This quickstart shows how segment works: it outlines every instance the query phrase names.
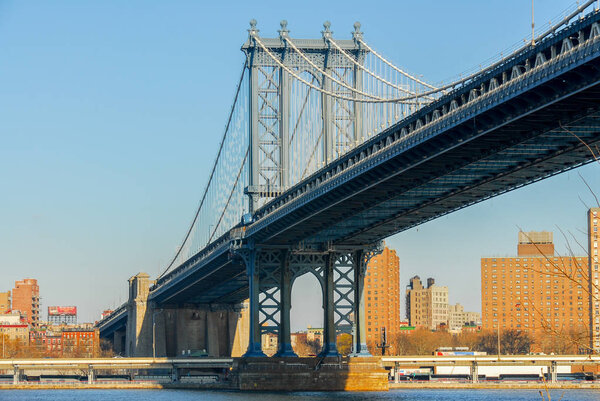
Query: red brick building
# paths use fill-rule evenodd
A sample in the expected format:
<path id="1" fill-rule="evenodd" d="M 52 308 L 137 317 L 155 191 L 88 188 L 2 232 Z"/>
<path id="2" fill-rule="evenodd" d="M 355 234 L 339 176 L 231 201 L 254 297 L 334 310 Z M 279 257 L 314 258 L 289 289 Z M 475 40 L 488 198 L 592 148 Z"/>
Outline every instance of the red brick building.
<path id="1" fill-rule="evenodd" d="M 396 251 L 385 247 L 382 253 L 373 257 L 369 262 L 365 278 L 365 286 L 364 290 L 366 291 L 365 303 L 367 330 L 367 341 L 371 346 L 381 342 L 381 336 L 384 328 L 385 328 L 388 341 L 400 332 L 400 283 L 399 258 L 396 254 Z"/>
<path id="2" fill-rule="evenodd" d="M 62 347 L 63 353 L 76 354 L 82 354 L 82 356 L 93 356 L 99 348 L 99 338 L 97 330 L 91 329 L 65 329 L 62 333 Z"/>
<path id="3" fill-rule="evenodd" d="M 46 348 L 48 352 L 52 355 L 53 354 L 62 355 L 62 336 L 59 332 L 55 334 L 47 334 L 46 337 Z"/>
<path id="4" fill-rule="evenodd" d="M 551 232 L 520 232 L 517 257 L 485 257 L 481 259 L 482 309 L 482 329 L 492 331 L 514 329 L 528 333 L 535 342 L 533 349 L 537 351 L 547 346 L 551 348 L 553 340 L 558 339 L 586 337 L 589 328 L 588 257 L 566 256 L 555 255 Z"/>
<path id="5" fill-rule="evenodd" d="M 19 311 L 22 315 L 26 317 L 27 323 L 36 328 L 39 324 L 40 314 L 40 306 L 39 287 L 36 279 L 25 279 L 20 281 L 15 282 L 15 287 L 12 292 L 12 311 Z"/>
<path id="6" fill-rule="evenodd" d="M 600 208 L 591 208 L 588 212 L 588 263 L 589 269 L 588 276 L 589 310 L 590 348 L 596 353 L 600 352 L 600 286 L 599 282 L 600 278 L 600 263 L 598 259 L 598 233 L 600 226 Z"/>

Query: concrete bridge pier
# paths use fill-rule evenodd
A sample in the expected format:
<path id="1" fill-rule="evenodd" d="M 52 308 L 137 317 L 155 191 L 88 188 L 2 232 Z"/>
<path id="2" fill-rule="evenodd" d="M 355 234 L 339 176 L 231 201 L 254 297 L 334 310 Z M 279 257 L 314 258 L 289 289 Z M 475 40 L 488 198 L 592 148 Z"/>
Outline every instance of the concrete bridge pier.
<path id="1" fill-rule="evenodd" d="M 171 357 L 180 356 L 190 352 L 204 352 L 211 357 L 219 357 L 241 355 L 240 351 L 236 349 L 235 343 L 236 335 L 239 336 L 239 326 L 242 314 L 240 305 L 212 305 L 192 305 L 170 306 L 153 310 L 154 318 L 153 328 L 154 346 L 152 355 L 159 357 Z"/>
<path id="2" fill-rule="evenodd" d="M 94 384 L 95 380 L 95 373 L 94 369 L 92 365 L 89 365 L 88 368 L 88 376 L 87 374 L 88 384 L 90 385 Z"/>
<path id="3" fill-rule="evenodd" d="M 204 352 L 211 357 L 233 356 L 237 351 L 239 356 L 240 352 L 235 349 L 235 337 L 238 330 L 238 323 L 241 319 L 241 307 L 237 305 L 204 304 L 202 305 L 184 305 L 176 307 L 164 307 L 156 319 L 156 357 L 162 356 L 173 357 L 182 355 L 188 352 Z"/>
<path id="4" fill-rule="evenodd" d="M 129 280 L 130 296 L 127 307 L 128 311 L 127 326 L 125 336 L 125 355 L 132 357 L 172 357 L 184 355 L 190 353 L 205 353 L 211 357 L 232 356 L 235 352 L 234 341 L 239 332 L 239 324 L 241 320 L 241 305 L 217 304 L 202 304 L 158 305 L 148 299 L 151 282 L 148 275 L 144 273 L 140 273 Z M 114 332 L 114 348 L 116 352 L 120 351 L 119 345 L 123 342 L 122 332 Z"/>
<path id="5" fill-rule="evenodd" d="M 279 358 L 275 357 L 267 358 L 235 358 L 231 375 L 233 385 L 240 390 L 245 391 L 385 391 L 389 390 L 388 374 L 382 365 L 381 358 L 375 357 L 357 358 L 339 357 L 328 358 L 312 358 L 293 357 Z"/>
<path id="6" fill-rule="evenodd" d="M 127 306 L 127 310 L 128 316 L 126 330 L 125 355 L 129 357 L 152 356 L 152 334 L 151 313 L 148 309 L 148 302 L 149 288 L 152 283 L 148 274 L 144 273 L 139 273 L 129 279 L 129 298 Z"/>
<path id="7" fill-rule="evenodd" d="M 478 383 L 478 363 L 475 361 L 473 361 L 470 368 L 470 371 L 472 383 Z"/>
<path id="8" fill-rule="evenodd" d="M 550 379 L 551 383 L 556 383 L 557 381 L 557 363 L 556 361 L 552 361 L 549 367 Z"/>
<path id="9" fill-rule="evenodd" d="M 14 385 L 18 385 L 20 380 L 21 372 L 21 371 L 18 366 L 14 366 L 13 371 L 13 383 Z"/>
<path id="10" fill-rule="evenodd" d="M 116 330 L 113 334 L 112 345 L 113 343 L 113 351 L 118 355 L 125 355 L 126 341 L 126 331 L 120 330 Z"/>

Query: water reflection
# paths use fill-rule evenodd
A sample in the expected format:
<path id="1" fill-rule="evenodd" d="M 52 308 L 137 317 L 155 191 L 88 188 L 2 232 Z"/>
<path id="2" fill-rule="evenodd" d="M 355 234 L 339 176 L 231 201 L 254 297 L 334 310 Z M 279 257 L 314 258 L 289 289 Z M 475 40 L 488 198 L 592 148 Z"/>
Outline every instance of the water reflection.
<path id="1" fill-rule="evenodd" d="M 445 401 L 463 400 L 467 401 L 474 400 L 512 401 L 516 400 L 531 401 L 538 401 L 542 399 L 537 390 L 392 390 L 388 392 L 363 393 L 323 392 L 267 393 L 249 393 L 222 391 L 166 390 L 0 390 L 0 401 L 77 401 L 81 400 L 92 401 L 161 401 L 239 401 L 243 400 L 256 401 L 294 401 L 303 400 L 332 401 Z M 552 399 L 561 399 L 565 401 L 595 401 L 600 400 L 600 390 L 551 390 Z"/>

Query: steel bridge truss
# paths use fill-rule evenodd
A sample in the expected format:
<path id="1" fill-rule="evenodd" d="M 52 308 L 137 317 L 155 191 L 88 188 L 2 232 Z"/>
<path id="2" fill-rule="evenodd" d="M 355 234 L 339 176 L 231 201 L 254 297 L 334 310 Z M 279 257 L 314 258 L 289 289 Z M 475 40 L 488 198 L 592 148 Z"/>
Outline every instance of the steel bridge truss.
<path id="1" fill-rule="evenodd" d="M 383 251 L 381 243 L 368 247 L 349 249 L 329 249 L 325 251 L 310 249 L 295 249 L 278 247 L 270 248 L 255 247 L 251 244 L 245 244 L 233 252 L 245 263 L 250 283 L 249 304 L 250 328 L 250 340 L 246 356 L 264 356 L 261 343 L 262 335 L 266 333 L 278 334 L 278 350 L 275 356 L 296 356 L 291 344 L 290 314 L 291 306 L 291 290 L 295 279 L 306 274 L 313 274 L 319 282 L 322 291 L 324 328 L 321 356 L 333 356 L 338 355 L 336 343 L 337 334 L 344 332 L 353 334 L 353 354 L 358 355 L 367 355 L 363 285 L 367 264 L 371 257 Z"/>
<path id="2" fill-rule="evenodd" d="M 309 174 L 342 155 L 361 140 L 360 110 L 350 99 L 354 93 L 347 88 L 361 90 L 362 80 L 358 68 L 364 60 L 366 52 L 357 40 L 339 41 L 344 54 L 328 45 L 324 40 L 298 40 L 296 45 L 302 55 L 289 48 L 286 41 L 289 37 L 286 23 L 282 22 L 279 39 L 263 39 L 269 53 L 258 46 L 254 38 L 258 32 L 255 23 L 251 23 L 250 40 L 241 48 L 246 54 L 249 73 L 250 177 L 246 192 L 250 197 L 250 212 L 255 210 Z M 327 96 L 296 81 L 287 70 L 325 91 L 339 96 Z M 331 36 L 328 25 L 323 33 L 324 37 Z M 273 55 L 281 65 L 273 60 Z"/>

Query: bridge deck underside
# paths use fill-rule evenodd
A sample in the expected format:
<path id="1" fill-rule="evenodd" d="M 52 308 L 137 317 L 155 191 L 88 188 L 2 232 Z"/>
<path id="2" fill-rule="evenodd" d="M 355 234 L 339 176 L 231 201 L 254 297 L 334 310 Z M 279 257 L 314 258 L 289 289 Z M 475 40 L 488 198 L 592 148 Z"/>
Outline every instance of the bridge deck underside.
<path id="1" fill-rule="evenodd" d="M 590 161 L 593 157 L 586 145 L 593 145 L 600 140 L 600 113 L 596 113 L 600 91 L 598 87 L 593 86 L 572 97 L 565 99 L 539 111 L 534 112 L 471 140 L 465 139 L 461 145 L 435 156 L 428 156 L 449 144 L 437 143 L 425 143 L 422 149 L 414 149 L 412 153 L 391 161 L 388 167 L 376 169 L 387 173 L 386 179 L 380 179 L 375 172 L 368 172 L 358 180 L 342 188 L 345 192 L 356 194 L 350 197 L 330 195 L 331 205 L 305 220 L 298 226 L 291 226 L 275 238 L 279 244 L 308 239 L 315 242 L 331 240 L 346 244 L 369 243 L 455 210 Z M 247 298 L 248 286 L 244 266 L 231 261 L 223 252 L 218 260 L 209 265 L 192 269 L 171 286 L 166 302 L 212 303 L 235 303 Z M 562 129 L 557 129 L 559 117 L 562 121 Z M 415 164 L 412 168 L 405 168 L 407 163 Z M 415 163 L 427 158 L 427 163 Z M 464 137 L 474 134 L 469 130 Z M 485 125 L 483 119 L 478 124 Z"/>
<path id="2" fill-rule="evenodd" d="M 256 234 L 258 243 L 273 244 L 322 243 L 327 241 L 340 245 L 368 244 L 458 209 L 591 161 L 593 156 L 585 144 L 592 145 L 600 139 L 600 119 L 596 113 L 600 110 L 599 72 L 596 65 L 591 64 L 538 87 L 519 97 L 498 105 L 407 150 L 390 155 L 386 160 L 308 203 L 300 206 Z"/>
<path id="3" fill-rule="evenodd" d="M 489 157 L 480 159 L 441 177 L 437 177 L 427 181 L 427 171 L 416 171 L 413 183 L 425 182 L 421 185 L 410 188 L 406 179 L 391 180 L 378 192 L 373 191 L 370 196 L 382 199 L 393 197 L 357 214 L 323 230 L 311 237 L 310 241 L 320 242 L 327 241 L 337 241 L 341 238 L 346 243 L 367 243 L 377 238 L 382 238 L 483 200 L 580 165 L 590 160 L 591 154 L 587 147 L 570 133 L 552 131 L 535 138 L 505 149 Z M 593 144 L 600 139 L 600 116 L 596 118 L 587 118 L 566 127 L 587 143 Z M 349 213 L 349 209 L 361 205 L 361 199 L 356 199 L 343 208 Z"/>
<path id="4" fill-rule="evenodd" d="M 228 247 L 224 247 L 215 251 L 214 257 L 209 260 L 203 260 L 201 264 L 192 267 L 172 280 L 168 286 L 164 286 L 151 293 L 150 299 L 163 305 L 168 304 L 193 304 L 224 303 L 229 304 L 238 303 L 248 298 L 248 281 L 245 268 L 240 260 L 232 259 Z"/>
<path id="5" fill-rule="evenodd" d="M 127 323 L 128 316 L 126 310 L 117 316 L 104 323 L 104 325 L 100 326 L 100 334 L 102 338 L 107 338 L 113 335 L 116 331 L 120 330 L 124 330 Z"/>
<path id="6" fill-rule="evenodd" d="M 176 293 L 170 294 L 167 302 L 198 304 L 218 303 L 221 304 L 232 304 L 239 303 L 248 298 L 248 279 L 246 275 L 245 267 L 238 262 L 231 260 L 223 264 L 210 275 L 205 275 L 198 279 L 183 280 L 181 284 L 182 291 Z"/>

